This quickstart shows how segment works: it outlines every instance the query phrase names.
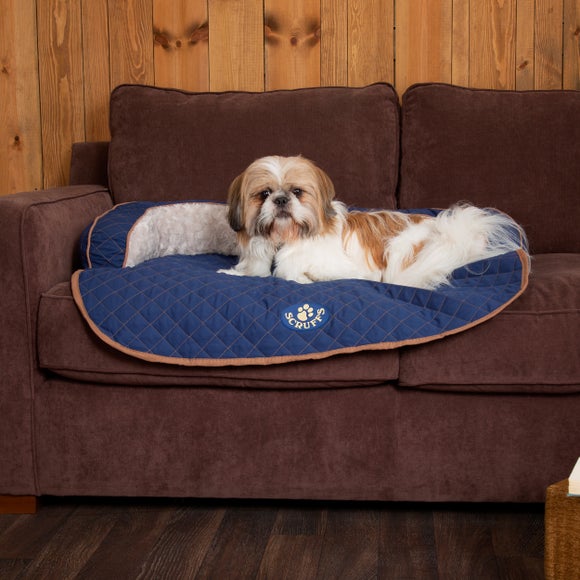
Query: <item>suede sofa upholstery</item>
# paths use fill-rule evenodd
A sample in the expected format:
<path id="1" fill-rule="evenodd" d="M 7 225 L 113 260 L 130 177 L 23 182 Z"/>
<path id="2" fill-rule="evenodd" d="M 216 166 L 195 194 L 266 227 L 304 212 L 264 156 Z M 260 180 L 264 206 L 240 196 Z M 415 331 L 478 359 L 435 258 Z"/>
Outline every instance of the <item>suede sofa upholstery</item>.
<path id="1" fill-rule="evenodd" d="M 263 93 L 194 93 L 134 85 L 120 86 L 111 95 L 111 143 L 77 143 L 73 148 L 70 186 L 0 197 L 1 285 L 0 495 L 44 495 L 168 496 L 407 501 L 542 501 L 547 486 L 566 477 L 580 450 L 580 106 L 580 93 L 573 91 L 500 92 L 433 84 L 414 85 L 401 97 L 387 84 L 358 88 L 319 88 Z M 434 208 L 462 200 L 507 211 L 527 230 L 533 257 L 529 285 L 524 294 L 496 317 L 466 332 L 419 346 L 335 356 L 324 359 L 263 366 L 187 367 L 141 361 L 100 342 L 83 320 L 71 296 L 70 277 L 79 264 L 79 237 L 92 219 L 119 203 L 136 200 L 225 200 L 228 183 L 258 156 L 300 154 L 315 160 L 333 178 L 339 200 L 362 207 Z"/>

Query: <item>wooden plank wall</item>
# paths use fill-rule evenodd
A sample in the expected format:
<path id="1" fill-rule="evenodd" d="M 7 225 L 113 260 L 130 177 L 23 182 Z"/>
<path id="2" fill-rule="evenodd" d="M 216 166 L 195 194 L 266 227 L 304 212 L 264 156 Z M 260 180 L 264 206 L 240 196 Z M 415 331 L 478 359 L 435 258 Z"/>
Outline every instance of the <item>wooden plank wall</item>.
<path id="1" fill-rule="evenodd" d="M 292 0 L 51 0 L 0 0 L 0 194 L 59 185 L 67 183 L 71 146 L 74 141 L 108 139 L 108 101 L 110 90 L 120 83 L 142 83 L 200 91 L 246 90 L 255 91 L 323 85 L 363 85 L 378 81 L 392 82 L 400 93 L 414 82 L 441 81 L 465 86 L 504 89 L 580 89 L 580 0 Z"/>

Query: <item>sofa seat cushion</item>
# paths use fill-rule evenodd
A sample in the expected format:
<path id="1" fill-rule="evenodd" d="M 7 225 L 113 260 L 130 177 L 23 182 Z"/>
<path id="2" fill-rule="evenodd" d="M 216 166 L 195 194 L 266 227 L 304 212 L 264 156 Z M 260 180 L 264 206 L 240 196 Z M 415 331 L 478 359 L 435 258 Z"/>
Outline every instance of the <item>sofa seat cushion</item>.
<path id="1" fill-rule="evenodd" d="M 533 257 L 529 286 L 522 296 L 496 317 L 470 331 L 422 346 L 401 350 L 400 386 L 417 388 L 517 392 L 565 393 L 580 391 L 580 254 L 546 254 Z"/>
<path id="2" fill-rule="evenodd" d="M 322 87 L 263 92 L 192 93 L 180 90 L 124 84 L 113 91 L 110 104 L 111 140 L 109 151 L 109 183 L 116 203 L 137 200 L 155 201 L 193 199 L 224 201 L 229 184 L 255 159 L 267 155 L 302 155 L 313 160 L 330 175 L 341 201 L 364 206 L 394 208 L 399 156 L 399 100 L 391 85 L 378 83 L 367 87 Z"/>
<path id="3" fill-rule="evenodd" d="M 369 386 L 396 380 L 398 376 L 398 351 L 367 351 L 354 354 L 333 356 L 325 359 L 274 365 L 212 368 L 190 367 L 148 362 L 124 354 L 103 343 L 87 325 L 74 302 L 69 282 L 57 285 L 42 295 L 39 309 L 38 330 L 38 353 L 40 366 L 67 378 L 105 384 L 162 386 L 167 385 L 268 388 L 282 389 Z"/>

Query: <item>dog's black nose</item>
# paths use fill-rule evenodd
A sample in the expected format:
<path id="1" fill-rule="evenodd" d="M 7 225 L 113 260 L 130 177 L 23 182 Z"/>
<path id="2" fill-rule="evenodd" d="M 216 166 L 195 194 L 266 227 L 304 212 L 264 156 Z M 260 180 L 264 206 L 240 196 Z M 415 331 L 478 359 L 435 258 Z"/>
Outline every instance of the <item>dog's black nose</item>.
<path id="1" fill-rule="evenodd" d="M 283 207 L 287 205 L 289 201 L 289 198 L 285 196 L 282 196 L 278 197 L 273 200 L 276 205 L 280 207 Z"/>

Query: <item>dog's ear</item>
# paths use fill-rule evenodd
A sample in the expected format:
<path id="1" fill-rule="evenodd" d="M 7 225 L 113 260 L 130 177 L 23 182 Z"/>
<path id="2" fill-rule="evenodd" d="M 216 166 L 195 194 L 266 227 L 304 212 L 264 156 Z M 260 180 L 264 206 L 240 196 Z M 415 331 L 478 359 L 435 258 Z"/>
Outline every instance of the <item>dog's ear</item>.
<path id="1" fill-rule="evenodd" d="M 244 212 L 242 196 L 242 184 L 244 176 L 244 172 L 234 179 L 229 188 L 228 193 L 228 201 L 229 207 L 228 214 L 228 218 L 231 228 L 237 232 L 244 230 Z"/>
<path id="2" fill-rule="evenodd" d="M 316 166 L 317 179 L 319 184 L 321 198 L 323 205 L 323 210 L 326 218 L 328 219 L 335 216 L 336 213 L 332 205 L 332 202 L 335 197 L 335 190 L 333 182 L 327 174 L 323 170 Z"/>

